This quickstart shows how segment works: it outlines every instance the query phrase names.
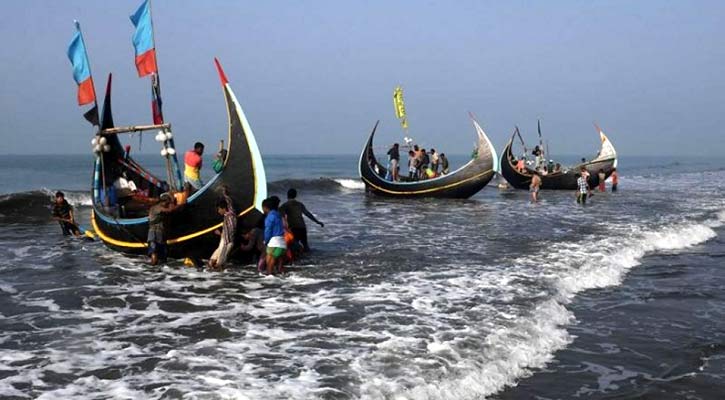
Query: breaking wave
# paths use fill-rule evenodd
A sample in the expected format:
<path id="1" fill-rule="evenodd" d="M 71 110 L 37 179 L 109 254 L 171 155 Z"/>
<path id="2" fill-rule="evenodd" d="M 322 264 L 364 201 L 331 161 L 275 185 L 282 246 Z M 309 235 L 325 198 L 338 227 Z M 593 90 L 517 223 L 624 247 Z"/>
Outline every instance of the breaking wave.
<path id="1" fill-rule="evenodd" d="M 0 222 L 5 223 L 26 223 L 49 222 L 51 221 L 49 217 L 55 191 L 47 189 L 41 189 L 41 190 L 13 193 L 0 196 Z M 89 193 L 76 191 L 63 191 L 68 202 L 75 207 L 88 206 L 92 205 L 91 197 Z"/>
<path id="2" fill-rule="evenodd" d="M 284 179 L 268 183 L 268 189 L 271 194 L 284 194 L 289 188 L 295 188 L 300 191 L 318 193 L 332 193 L 341 191 L 358 190 L 364 189 L 364 185 L 359 179 L 345 178 L 328 178 L 323 177 L 316 179 Z"/>

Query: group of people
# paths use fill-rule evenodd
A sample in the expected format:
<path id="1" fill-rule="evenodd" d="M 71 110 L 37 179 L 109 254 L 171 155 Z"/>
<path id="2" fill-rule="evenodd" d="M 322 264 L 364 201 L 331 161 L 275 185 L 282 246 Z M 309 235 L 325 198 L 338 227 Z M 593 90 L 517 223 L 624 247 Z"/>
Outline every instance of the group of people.
<path id="1" fill-rule="evenodd" d="M 284 272 L 284 263 L 310 251 L 305 220 L 305 216 L 322 227 L 325 226 L 297 198 L 297 189 L 291 188 L 287 193 L 287 201 L 280 205 L 281 201 L 276 195 L 263 201 L 264 227 L 254 227 L 238 235 L 237 226 L 238 215 L 228 188 L 224 186 L 215 205 L 216 212 L 222 217 L 221 227 L 213 232 L 219 237 L 219 245 L 210 256 L 207 265 L 210 270 L 221 269 L 225 266 L 231 254 L 236 250 L 252 253 L 257 259 L 258 271 L 270 274 Z M 200 190 L 203 186 L 200 171 L 202 167 L 203 144 L 198 142 L 184 155 L 184 191 L 177 193 L 163 192 L 156 201 L 148 207 L 148 222 L 147 245 L 150 264 L 156 265 L 167 260 L 167 233 L 169 226 L 169 216 L 185 206 L 190 190 Z M 53 219 L 58 222 L 64 235 L 80 236 L 83 232 L 75 220 L 72 206 L 68 203 L 63 192 L 58 191 L 55 195 L 52 210 Z M 120 173 L 116 182 L 119 189 L 133 192 L 137 190 L 133 181 L 124 173 Z M 214 159 L 213 167 L 216 173 L 222 172 L 227 152 L 221 149 Z M 193 260 L 193 265 L 201 266 L 200 260 Z"/>
<path id="2" fill-rule="evenodd" d="M 241 234 L 244 242 L 241 246 L 240 251 L 253 253 L 257 258 L 257 268 L 259 272 L 265 272 L 271 274 L 284 272 L 284 263 L 298 258 L 301 254 L 309 252 L 310 248 L 307 236 L 307 230 L 304 215 L 322 227 L 325 224 L 318 220 L 306 207 L 303 203 L 297 200 L 297 190 L 291 187 L 287 194 L 287 201 L 280 206 L 281 200 L 276 196 L 272 196 L 262 201 L 262 206 L 265 217 L 263 230 L 255 227 Z"/>
<path id="3" fill-rule="evenodd" d="M 512 156 L 512 164 L 515 165 L 516 170 L 520 173 L 526 173 L 527 169 L 528 169 L 527 164 L 531 166 L 532 169 L 543 176 L 562 172 L 562 167 L 560 163 L 555 163 L 551 158 L 547 161 L 543 149 L 538 145 L 532 150 L 532 154 L 535 160 L 531 161 L 527 160 L 525 153 L 522 157 L 518 159 L 514 156 Z"/>
<path id="4" fill-rule="evenodd" d="M 449 162 L 444 153 L 437 153 L 435 149 L 428 151 L 415 144 L 408 152 L 408 175 L 407 180 L 414 181 L 434 178 L 449 173 Z M 398 143 L 394 143 L 387 153 L 389 161 L 388 166 L 389 173 L 386 179 L 394 181 L 400 181 L 400 147 Z"/>
<path id="5" fill-rule="evenodd" d="M 577 184 L 576 195 L 576 200 L 578 204 L 585 205 L 588 198 L 592 197 L 592 189 L 589 184 L 589 180 L 591 175 L 584 165 L 582 165 L 579 172 L 575 174 Z M 538 194 L 541 187 L 543 174 L 536 171 L 532 174 L 531 182 L 529 188 L 531 195 L 531 201 L 534 203 L 538 202 Z M 597 174 L 598 182 L 598 189 L 601 193 L 606 191 L 606 181 L 607 177 L 604 170 L 600 169 Z M 618 185 L 618 172 L 614 167 L 610 175 L 611 181 L 611 191 L 616 193 Z"/>
<path id="6" fill-rule="evenodd" d="M 287 194 L 287 201 L 280 206 L 281 200 L 276 195 L 266 199 L 261 203 L 264 214 L 264 228 L 254 227 L 240 234 L 241 240 L 237 240 L 237 214 L 227 188 L 224 188 L 215 206 L 217 212 L 222 218 L 221 228 L 213 231 L 219 238 L 219 245 L 209 258 L 207 266 L 211 270 L 220 270 L 225 267 L 231 254 L 236 250 L 252 254 L 257 260 L 258 271 L 271 274 L 284 272 L 284 263 L 295 259 L 310 250 L 304 215 L 322 227 L 325 225 L 315 217 L 297 197 L 297 189 L 290 189 Z M 160 196 L 159 202 L 149 209 L 149 227 L 147 241 L 151 266 L 166 261 L 167 251 L 167 225 L 168 216 L 182 207 L 170 194 L 165 193 Z"/>

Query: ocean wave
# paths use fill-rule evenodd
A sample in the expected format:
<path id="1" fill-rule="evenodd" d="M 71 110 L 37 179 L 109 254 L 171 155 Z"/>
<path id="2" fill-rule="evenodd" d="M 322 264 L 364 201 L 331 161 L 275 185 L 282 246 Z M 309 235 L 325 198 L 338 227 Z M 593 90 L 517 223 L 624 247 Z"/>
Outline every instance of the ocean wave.
<path id="1" fill-rule="evenodd" d="M 427 346 L 432 359 L 441 357 L 440 353 L 452 353 L 448 376 L 438 380 L 428 380 L 411 386 L 403 385 L 397 379 L 387 380 L 375 376 L 374 368 L 369 368 L 365 371 L 367 383 L 363 385 L 363 398 L 370 399 L 384 398 L 409 399 L 475 399 L 487 397 L 531 374 L 532 369 L 543 367 L 552 360 L 555 352 L 567 346 L 573 339 L 565 329 L 576 319 L 566 306 L 576 294 L 586 290 L 618 285 L 630 269 L 640 264 L 643 257 L 654 252 L 683 250 L 705 242 L 717 236 L 714 229 L 725 225 L 725 209 L 712 218 L 701 222 L 675 224 L 643 231 L 641 226 L 633 225 L 619 228 L 619 235 L 591 242 L 587 240 L 555 246 L 545 253 L 511 260 L 510 265 L 502 267 L 511 274 L 515 269 L 517 278 L 549 282 L 553 290 L 552 297 L 539 303 L 529 314 L 512 315 L 510 324 L 496 328 L 486 336 L 484 346 L 476 356 L 460 354 L 466 350 L 454 344 L 457 339 L 444 343 L 433 342 Z M 512 285 L 513 281 L 500 278 L 498 286 Z M 384 355 L 390 357 L 390 351 Z"/>
<path id="2" fill-rule="evenodd" d="M 364 184 L 357 179 L 347 178 L 330 178 L 323 177 L 316 179 L 284 179 L 268 183 L 268 191 L 273 194 L 284 194 L 288 189 L 293 188 L 297 189 L 298 191 L 320 193 L 331 193 L 340 191 L 355 190 L 359 190 L 364 189 Z"/>
<path id="3" fill-rule="evenodd" d="M 5 223 L 25 223 L 50 222 L 50 212 L 55 191 L 44 188 L 40 190 L 13 193 L 0 196 L 0 222 Z M 65 196 L 67 201 L 75 207 L 88 206 L 92 205 L 91 197 L 89 193 L 76 191 L 64 191 Z"/>

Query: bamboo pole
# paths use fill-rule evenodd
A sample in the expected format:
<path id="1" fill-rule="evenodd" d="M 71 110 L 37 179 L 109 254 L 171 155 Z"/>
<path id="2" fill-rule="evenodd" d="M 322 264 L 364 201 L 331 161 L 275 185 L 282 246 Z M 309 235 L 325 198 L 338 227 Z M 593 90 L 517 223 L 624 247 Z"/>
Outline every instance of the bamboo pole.
<path id="1" fill-rule="evenodd" d="M 165 124 L 142 125 L 132 126 L 118 127 L 108 128 L 100 131 L 100 134 L 110 135 L 114 134 L 133 133 L 159 129 L 164 130 L 170 130 L 172 124 L 164 123 Z"/>

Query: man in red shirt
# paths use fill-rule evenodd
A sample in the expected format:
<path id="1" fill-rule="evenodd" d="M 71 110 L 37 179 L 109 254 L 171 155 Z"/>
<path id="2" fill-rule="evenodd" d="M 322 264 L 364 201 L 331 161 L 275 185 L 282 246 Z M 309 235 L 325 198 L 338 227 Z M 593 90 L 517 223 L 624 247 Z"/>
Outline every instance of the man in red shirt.
<path id="1" fill-rule="evenodd" d="M 194 149 L 190 150 L 185 153 L 184 160 L 185 165 L 184 178 L 185 182 L 189 183 L 194 190 L 199 190 L 203 185 L 200 175 L 200 171 L 202 167 L 202 157 L 204 146 L 202 143 L 198 142 L 194 144 Z"/>

